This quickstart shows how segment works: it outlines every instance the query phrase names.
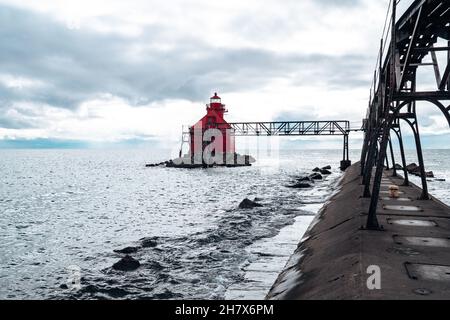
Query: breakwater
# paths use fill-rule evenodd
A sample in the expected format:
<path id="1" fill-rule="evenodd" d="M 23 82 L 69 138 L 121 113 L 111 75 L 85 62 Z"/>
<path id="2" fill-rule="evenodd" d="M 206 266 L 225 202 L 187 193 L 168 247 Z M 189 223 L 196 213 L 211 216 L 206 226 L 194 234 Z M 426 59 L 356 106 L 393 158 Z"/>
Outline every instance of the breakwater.
<path id="1" fill-rule="evenodd" d="M 370 198 L 362 198 L 363 188 L 360 175 L 360 166 L 358 162 L 347 170 L 340 183 L 340 189 L 319 212 L 303 239 L 268 294 L 267 299 L 450 299 L 450 251 L 450 207 L 433 197 L 429 200 L 419 200 L 422 190 L 415 185 L 401 186 L 403 181 L 402 177 L 392 177 L 392 171 L 384 171 L 378 207 L 378 219 L 383 228 L 377 231 L 365 229 Z M 398 185 L 400 190 L 399 198 L 390 198 L 388 189 L 392 185 Z"/>

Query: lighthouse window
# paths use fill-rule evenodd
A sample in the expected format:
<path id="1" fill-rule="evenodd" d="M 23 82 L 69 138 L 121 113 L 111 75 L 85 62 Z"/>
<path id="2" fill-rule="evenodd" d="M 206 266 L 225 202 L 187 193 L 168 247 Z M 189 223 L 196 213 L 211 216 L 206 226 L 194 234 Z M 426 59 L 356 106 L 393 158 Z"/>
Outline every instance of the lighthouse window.
<path id="1" fill-rule="evenodd" d="M 211 103 L 221 103 L 221 99 L 211 99 Z"/>
<path id="2" fill-rule="evenodd" d="M 210 125 L 214 123 L 215 123 L 215 118 L 213 117 L 208 117 L 207 120 L 207 124 Z"/>

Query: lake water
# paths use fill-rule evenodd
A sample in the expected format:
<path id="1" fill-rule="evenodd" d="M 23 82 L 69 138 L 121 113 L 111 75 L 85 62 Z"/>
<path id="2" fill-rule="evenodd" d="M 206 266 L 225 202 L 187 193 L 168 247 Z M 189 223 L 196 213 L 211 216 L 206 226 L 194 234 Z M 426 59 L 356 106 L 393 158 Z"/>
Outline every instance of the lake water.
<path id="1" fill-rule="evenodd" d="M 258 162 L 252 167 L 189 170 L 157 167 L 145 168 L 145 163 L 167 160 L 170 152 L 161 150 L 125 149 L 121 150 L 0 150 L 0 299 L 53 299 L 70 298 L 85 299 L 118 298 L 141 299 L 206 299 L 263 298 L 297 245 L 316 212 L 334 191 L 341 174 L 338 167 L 341 156 L 341 150 L 290 150 L 268 155 L 254 155 Z M 426 150 L 427 170 L 433 170 L 438 178 L 446 178 L 446 182 L 430 181 L 430 192 L 445 202 L 450 203 L 450 172 L 447 166 L 450 162 L 450 150 Z M 311 168 L 332 165 L 332 174 L 312 189 L 302 190 L 287 188 L 295 176 L 311 173 Z M 131 255 L 142 264 L 137 270 L 126 272 L 113 270 L 111 266 L 125 255 L 113 251 L 127 247 L 139 247 L 143 238 L 151 238 L 157 246 L 141 248 Z M 247 210 L 238 210 L 238 204 L 246 197 L 252 199 L 259 198 L 263 207 Z M 358 161 L 359 151 L 355 150 L 351 152 L 351 161 Z M 413 153 L 408 153 L 408 162 L 414 161 Z"/>

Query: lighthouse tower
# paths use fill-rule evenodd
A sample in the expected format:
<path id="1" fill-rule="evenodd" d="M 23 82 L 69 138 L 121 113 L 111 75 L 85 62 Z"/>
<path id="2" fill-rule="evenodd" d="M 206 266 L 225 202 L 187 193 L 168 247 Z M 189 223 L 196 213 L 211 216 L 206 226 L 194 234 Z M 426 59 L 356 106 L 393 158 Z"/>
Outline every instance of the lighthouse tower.
<path id="1" fill-rule="evenodd" d="M 196 124 L 189 128 L 190 140 L 190 151 L 191 159 L 195 159 L 195 161 L 204 161 L 203 153 L 207 152 L 217 159 L 221 159 L 224 163 L 226 158 L 232 156 L 234 159 L 235 149 L 235 142 L 232 127 L 224 120 L 224 115 L 227 111 L 221 101 L 221 98 L 215 93 L 210 99 L 210 103 L 206 105 L 206 115 L 197 122 Z"/>

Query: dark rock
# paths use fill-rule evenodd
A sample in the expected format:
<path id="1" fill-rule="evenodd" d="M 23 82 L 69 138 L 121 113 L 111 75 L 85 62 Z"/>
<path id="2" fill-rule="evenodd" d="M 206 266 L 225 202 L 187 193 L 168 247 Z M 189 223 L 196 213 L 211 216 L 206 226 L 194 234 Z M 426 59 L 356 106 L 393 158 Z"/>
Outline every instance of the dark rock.
<path id="1" fill-rule="evenodd" d="M 330 167 L 332 166 L 328 165 L 324 167 L 322 167 L 322 170 L 329 170 L 332 168 Z"/>
<path id="2" fill-rule="evenodd" d="M 395 168 L 398 170 L 402 170 L 403 168 L 401 165 L 397 164 L 395 164 Z"/>
<path id="3" fill-rule="evenodd" d="M 68 288 L 67 284 L 62 284 L 58 287 L 60 287 L 60 289 L 68 289 Z"/>
<path id="4" fill-rule="evenodd" d="M 314 172 L 319 172 L 320 170 L 321 169 L 317 167 L 312 170 Z"/>
<path id="5" fill-rule="evenodd" d="M 85 293 L 96 293 L 100 290 L 99 289 L 97 286 L 93 285 L 88 285 L 84 287 L 83 287 L 82 291 Z"/>
<path id="6" fill-rule="evenodd" d="M 121 288 L 109 288 L 111 289 L 102 290 L 102 292 L 103 292 L 114 298 L 121 298 L 131 293 Z"/>
<path id="7" fill-rule="evenodd" d="M 255 197 L 253 201 L 256 202 L 261 201 L 264 199 L 256 197 Z"/>
<path id="8" fill-rule="evenodd" d="M 131 271 L 135 270 L 140 267 L 140 265 L 139 261 L 135 259 L 128 255 L 127 255 L 113 265 L 112 268 L 116 270 L 125 271 Z"/>
<path id="9" fill-rule="evenodd" d="M 300 182 L 305 181 L 312 182 L 312 179 L 308 176 L 303 176 L 296 179 L 299 183 Z"/>
<path id="10" fill-rule="evenodd" d="M 406 166 L 406 169 L 410 174 L 421 177 L 421 167 L 414 163 L 412 163 Z M 427 172 L 425 172 L 425 176 L 429 178 L 434 178 L 434 173 L 431 171 Z"/>
<path id="11" fill-rule="evenodd" d="M 326 175 L 332 174 L 331 173 L 329 170 L 325 169 L 321 169 L 320 172 L 321 174 Z"/>
<path id="12" fill-rule="evenodd" d="M 147 164 L 144 166 L 149 167 L 153 167 L 157 165 L 153 164 Z"/>
<path id="13" fill-rule="evenodd" d="M 420 176 L 421 172 L 421 168 L 420 166 L 416 168 L 411 171 L 412 174 L 416 174 L 416 175 Z"/>
<path id="14" fill-rule="evenodd" d="M 437 178 L 433 181 L 443 182 L 447 181 L 445 180 L 447 179 Z"/>
<path id="15" fill-rule="evenodd" d="M 262 205 L 253 201 L 252 201 L 247 198 L 246 198 L 239 204 L 239 208 L 242 209 L 250 209 L 256 207 L 262 207 Z"/>
<path id="16" fill-rule="evenodd" d="M 134 253 L 138 251 L 138 248 L 136 247 L 125 247 L 125 248 L 118 250 L 114 250 L 114 252 L 118 253 L 129 254 Z"/>
<path id="17" fill-rule="evenodd" d="M 304 189 L 313 187 L 313 185 L 309 183 L 305 182 L 300 182 L 298 183 L 297 183 L 293 185 L 287 186 L 290 188 L 295 188 Z"/>
<path id="18" fill-rule="evenodd" d="M 142 247 L 147 248 L 152 247 L 156 247 L 158 244 L 156 240 L 159 239 L 155 237 L 153 238 L 143 238 L 141 241 L 141 243 Z"/>
<path id="19" fill-rule="evenodd" d="M 319 173 L 314 173 L 309 176 L 309 177 L 314 180 L 319 180 L 323 179 L 322 175 Z"/>
<path id="20" fill-rule="evenodd" d="M 414 163 L 412 163 L 406 166 L 406 170 L 410 173 L 416 172 L 420 171 L 420 167 L 416 164 Z"/>

